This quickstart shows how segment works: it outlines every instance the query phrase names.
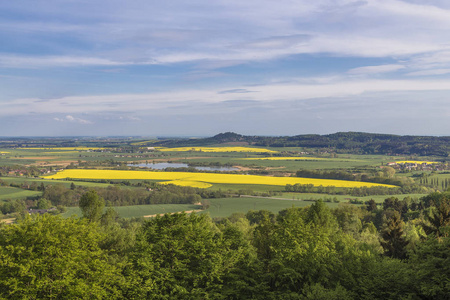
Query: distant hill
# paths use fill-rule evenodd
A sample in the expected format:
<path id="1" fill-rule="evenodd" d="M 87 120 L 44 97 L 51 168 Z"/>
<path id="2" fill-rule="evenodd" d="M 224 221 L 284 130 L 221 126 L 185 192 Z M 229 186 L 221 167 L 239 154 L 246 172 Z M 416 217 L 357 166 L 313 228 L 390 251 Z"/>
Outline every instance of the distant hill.
<path id="1" fill-rule="evenodd" d="M 269 147 L 294 147 L 317 148 L 328 148 L 338 152 L 365 154 L 411 155 L 421 155 L 419 156 L 431 155 L 445 157 L 449 156 L 450 152 L 450 136 L 441 137 L 429 136 L 403 136 L 387 134 L 378 134 L 358 132 L 340 132 L 326 135 L 308 134 L 304 135 L 272 137 L 262 136 L 246 136 L 231 132 L 227 132 L 218 134 L 212 137 L 200 139 L 170 139 L 156 142 L 157 145 L 164 146 L 197 146 L 239 142 L 245 142 L 251 145 Z"/>

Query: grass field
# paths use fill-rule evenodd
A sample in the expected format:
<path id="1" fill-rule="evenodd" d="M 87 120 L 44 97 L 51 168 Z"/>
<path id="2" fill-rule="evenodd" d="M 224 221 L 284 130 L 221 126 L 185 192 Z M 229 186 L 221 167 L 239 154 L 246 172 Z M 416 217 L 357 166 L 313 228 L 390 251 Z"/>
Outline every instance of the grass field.
<path id="1" fill-rule="evenodd" d="M 28 197 L 40 196 L 42 193 L 38 191 L 31 191 L 13 187 L 7 187 L 1 186 L 0 189 L 0 200 L 15 199 L 25 199 Z"/>
<path id="2" fill-rule="evenodd" d="M 210 208 L 198 213 L 207 213 L 212 217 L 227 217 L 234 213 L 245 213 L 251 210 L 268 210 L 275 213 L 279 212 L 281 210 L 292 207 L 304 207 L 312 204 L 315 202 L 307 201 L 277 200 L 261 198 L 228 198 L 208 199 L 210 202 Z M 142 217 L 148 215 L 169 213 L 194 210 L 200 208 L 199 206 L 186 204 L 165 204 L 161 205 L 146 205 L 128 206 L 114 207 L 120 217 L 128 218 L 137 217 Z M 77 216 L 81 216 L 81 210 L 77 207 L 69 207 L 66 212 L 61 216 L 65 217 L 69 217 L 73 215 Z M 339 205 L 335 203 L 325 203 L 331 207 L 336 207 Z"/>
<path id="3" fill-rule="evenodd" d="M 370 196 L 358 197 L 347 195 L 333 195 L 314 193 L 284 193 L 280 196 L 275 197 L 282 198 L 298 200 L 315 200 L 327 198 L 327 199 L 331 198 L 335 198 L 342 203 L 348 202 L 350 198 L 351 199 L 356 199 L 361 200 L 365 202 L 371 199 L 375 200 L 378 203 L 382 203 L 387 198 L 391 197 L 395 197 L 402 201 L 404 197 L 409 197 L 418 199 L 428 194 L 408 194 L 386 195 L 374 195 Z"/>
<path id="4" fill-rule="evenodd" d="M 124 218 L 141 217 L 149 215 L 158 214 L 170 213 L 183 211 L 187 211 L 199 209 L 199 205 L 185 204 L 165 204 L 161 205 L 145 205 L 125 206 L 113 207 L 118 212 L 119 216 Z M 77 207 L 68 207 L 66 212 L 61 215 L 64 217 L 69 217 L 73 215 L 78 216 L 82 216 L 80 209 Z"/>
<path id="5" fill-rule="evenodd" d="M 44 183 L 44 185 L 51 184 L 61 184 L 69 188 L 72 183 L 79 186 L 94 187 L 107 187 L 111 184 L 91 182 L 77 181 L 55 180 L 49 179 L 32 178 L 20 177 L 0 177 L 0 181 L 1 180 L 10 184 L 13 183 L 18 184 L 22 184 L 26 182 L 28 183 L 32 183 L 34 182 L 38 184 Z"/>
<path id="6" fill-rule="evenodd" d="M 218 183 L 221 184 L 240 184 L 263 185 L 271 185 L 284 186 L 288 184 L 312 184 L 316 186 L 355 187 L 364 187 L 381 186 L 394 187 L 392 186 L 367 182 L 320 179 L 293 177 L 277 177 L 250 175 L 209 173 L 183 172 L 168 172 L 136 171 L 106 170 L 82 169 L 67 169 L 53 175 L 45 176 L 46 179 L 63 179 L 67 178 L 80 179 L 133 179 L 144 179 L 167 181 L 181 181 L 200 182 L 212 184 Z"/>
<path id="7" fill-rule="evenodd" d="M 279 212 L 281 210 L 292 207 L 305 207 L 315 203 L 310 201 L 300 201 L 284 200 L 280 200 L 261 198 L 246 198 L 242 197 L 240 198 L 229 198 L 209 199 L 210 203 L 210 208 L 204 212 L 209 213 L 211 217 L 227 217 L 234 213 L 239 213 L 237 212 L 245 213 L 251 210 L 268 210 L 275 213 Z M 339 205 L 336 203 L 325 203 L 330 207 L 336 207 Z"/>

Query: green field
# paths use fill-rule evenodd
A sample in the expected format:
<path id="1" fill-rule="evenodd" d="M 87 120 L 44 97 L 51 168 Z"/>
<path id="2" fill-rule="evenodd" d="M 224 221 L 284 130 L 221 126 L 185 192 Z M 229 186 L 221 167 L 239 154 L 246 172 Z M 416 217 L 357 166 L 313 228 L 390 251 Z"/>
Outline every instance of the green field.
<path id="1" fill-rule="evenodd" d="M 0 189 L 0 200 L 17 199 L 25 199 L 28 197 L 40 196 L 42 193 L 38 191 L 31 191 L 13 187 L 7 187 L 1 186 Z"/>
<path id="2" fill-rule="evenodd" d="M 44 185 L 51 184 L 61 184 L 69 188 L 72 183 L 79 186 L 94 187 L 107 187 L 111 185 L 110 184 L 84 181 L 71 181 L 61 180 L 41 179 L 37 178 L 15 177 L 0 177 L 0 181 L 1 180 L 10 184 L 12 183 L 17 184 L 22 184 L 26 182 L 30 184 L 34 182 L 38 184 L 44 183 Z"/>
<path id="3" fill-rule="evenodd" d="M 125 206 L 113 207 L 118 212 L 119 216 L 124 218 L 141 217 L 148 215 L 169 213 L 194 210 L 201 208 L 197 205 L 189 204 L 165 204 L 161 205 L 145 205 Z M 82 216 L 80 209 L 77 207 L 68 207 L 66 212 L 62 214 L 63 217 L 78 216 Z"/>
<path id="4" fill-rule="evenodd" d="M 239 213 L 237 212 L 245 213 L 251 210 L 267 210 L 276 213 L 284 209 L 292 207 L 305 207 L 315 203 L 310 201 L 300 201 L 284 200 L 261 198 L 246 198 L 242 197 L 240 198 L 229 198 L 209 199 L 210 203 L 210 208 L 205 211 L 205 212 L 210 214 L 211 217 L 227 217 L 234 213 Z M 339 205 L 336 203 L 325 203 L 331 207 L 336 207 Z"/>
<path id="5" fill-rule="evenodd" d="M 261 198 L 248 198 L 243 197 L 239 198 L 228 198 L 208 199 L 210 203 L 210 207 L 206 210 L 198 213 L 207 213 L 212 217 L 227 217 L 234 213 L 245 213 L 251 210 L 268 210 L 275 213 L 279 211 L 293 206 L 298 207 L 303 207 L 311 205 L 314 202 L 308 201 L 303 201 L 281 200 Z M 113 207 L 118 212 L 119 216 L 124 218 L 141 217 L 148 215 L 169 213 L 195 210 L 200 209 L 201 206 L 189 204 L 164 204 L 160 205 L 147 205 L 125 206 Z M 66 212 L 61 215 L 64 217 L 77 216 L 81 216 L 81 210 L 77 207 L 68 207 Z M 338 203 L 325 203 L 331 207 L 337 207 Z"/>
<path id="6" fill-rule="evenodd" d="M 365 202 L 371 199 L 375 200 L 378 203 L 382 203 L 387 198 L 391 197 L 395 197 L 402 201 L 406 197 L 410 197 L 414 199 L 418 199 L 428 194 L 407 194 L 385 195 L 376 195 L 360 197 L 353 196 L 347 195 L 333 195 L 314 193 L 284 193 L 280 196 L 275 197 L 282 198 L 298 200 L 315 200 L 327 198 L 336 198 L 339 202 L 344 203 L 349 201 L 349 199 L 356 199 L 361 200 Z"/>

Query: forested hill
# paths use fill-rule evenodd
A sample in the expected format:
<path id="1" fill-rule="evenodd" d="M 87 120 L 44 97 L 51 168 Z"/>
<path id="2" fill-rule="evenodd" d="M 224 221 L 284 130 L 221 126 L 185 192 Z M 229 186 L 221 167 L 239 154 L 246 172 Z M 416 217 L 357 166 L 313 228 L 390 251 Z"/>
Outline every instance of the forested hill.
<path id="1" fill-rule="evenodd" d="M 441 137 L 431 136 L 404 136 L 385 134 L 379 134 L 356 132 L 341 132 L 332 134 L 324 135 L 309 134 L 305 135 L 270 137 L 266 136 L 246 136 L 230 132 L 226 132 L 212 137 L 200 139 L 169 140 L 159 141 L 157 144 L 167 146 L 177 146 L 181 145 L 190 146 L 195 146 L 228 143 L 247 143 L 254 146 L 277 147 L 296 147 L 319 148 L 331 148 L 339 152 L 346 152 L 362 154 L 402 154 L 433 155 L 447 157 L 450 152 L 450 136 Z"/>

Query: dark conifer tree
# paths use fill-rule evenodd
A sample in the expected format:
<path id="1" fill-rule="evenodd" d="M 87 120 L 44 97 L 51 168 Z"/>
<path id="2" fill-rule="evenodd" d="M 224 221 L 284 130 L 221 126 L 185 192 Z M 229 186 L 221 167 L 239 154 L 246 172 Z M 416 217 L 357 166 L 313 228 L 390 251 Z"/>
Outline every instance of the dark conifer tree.
<path id="1" fill-rule="evenodd" d="M 380 241 L 382 246 L 385 250 L 385 254 L 390 257 L 401 259 L 406 258 L 406 247 L 408 244 L 403 231 L 404 223 L 402 220 L 399 212 L 395 211 L 391 217 L 387 221 L 384 225 L 384 227 L 381 232 L 382 240 Z"/>

